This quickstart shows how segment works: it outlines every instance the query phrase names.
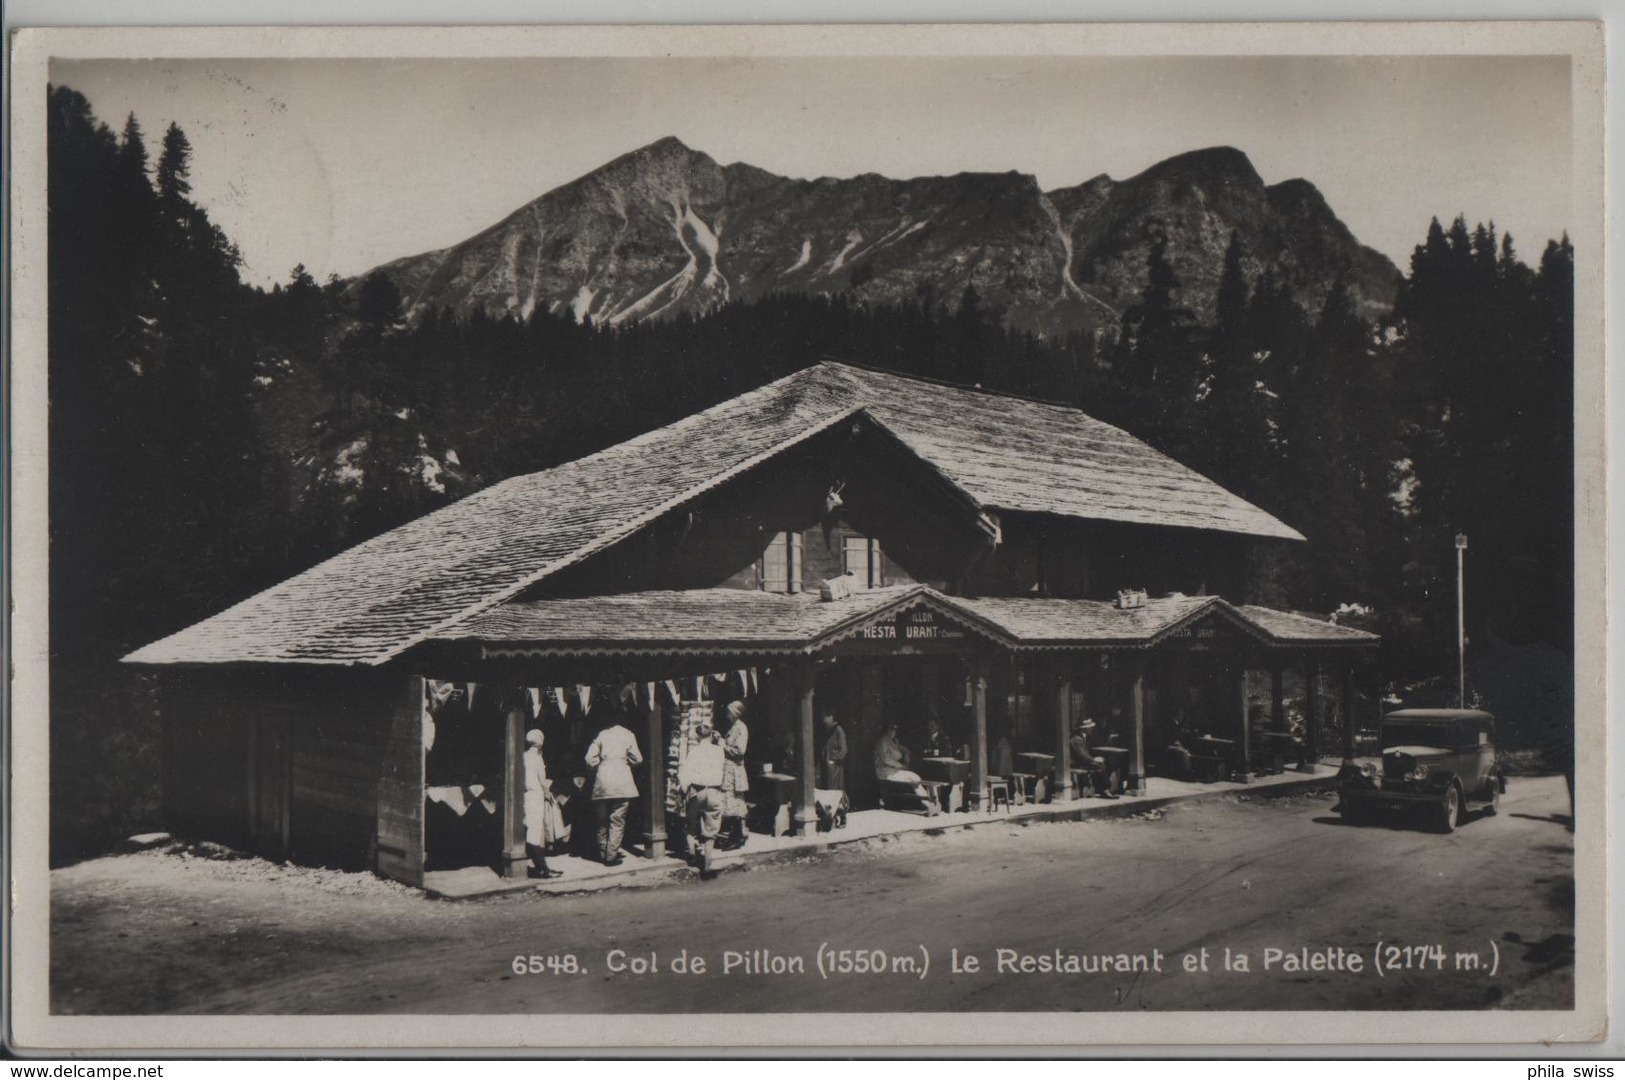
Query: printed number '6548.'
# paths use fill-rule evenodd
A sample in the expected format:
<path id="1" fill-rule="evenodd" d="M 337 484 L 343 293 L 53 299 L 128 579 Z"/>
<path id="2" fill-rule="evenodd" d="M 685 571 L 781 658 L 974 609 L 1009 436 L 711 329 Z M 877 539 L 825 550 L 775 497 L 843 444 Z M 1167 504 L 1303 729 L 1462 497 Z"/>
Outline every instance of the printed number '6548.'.
<path id="1" fill-rule="evenodd" d="M 584 973 L 576 955 L 567 953 L 552 955 L 516 955 L 513 959 L 511 966 L 513 973 L 517 975 L 570 974 Z"/>

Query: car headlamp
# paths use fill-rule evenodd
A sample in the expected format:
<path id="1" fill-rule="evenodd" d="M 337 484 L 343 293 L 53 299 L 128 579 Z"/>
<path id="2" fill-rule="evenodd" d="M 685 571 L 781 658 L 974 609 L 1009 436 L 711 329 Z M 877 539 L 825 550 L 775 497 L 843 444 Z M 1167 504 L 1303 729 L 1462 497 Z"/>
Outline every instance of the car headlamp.
<path id="1" fill-rule="evenodd" d="M 1415 765 L 1407 775 L 1406 779 L 1412 781 L 1422 781 L 1428 778 L 1429 772 L 1427 765 Z"/>

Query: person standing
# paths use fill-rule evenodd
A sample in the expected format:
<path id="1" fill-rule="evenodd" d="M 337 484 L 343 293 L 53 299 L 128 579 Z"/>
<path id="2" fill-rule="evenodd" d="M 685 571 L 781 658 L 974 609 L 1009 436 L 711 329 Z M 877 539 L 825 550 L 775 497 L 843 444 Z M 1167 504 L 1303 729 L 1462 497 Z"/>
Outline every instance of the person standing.
<path id="1" fill-rule="evenodd" d="M 822 748 L 819 761 L 822 767 L 821 787 L 827 790 L 845 791 L 846 787 L 845 765 L 849 750 L 848 740 L 844 729 L 839 723 L 833 710 L 825 709 L 821 717 L 823 735 Z"/>
<path id="2" fill-rule="evenodd" d="M 684 809 L 688 834 L 693 843 L 692 858 L 703 879 L 710 876 L 715 842 L 720 831 L 724 808 L 722 786 L 726 763 L 725 752 L 721 741 L 708 721 L 701 720 L 696 732 L 696 742 L 689 747 L 678 767 L 678 784 L 684 795 Z M 685 855 L 691 854 L 685 842 Z"/>
<path id="3" fill-rule="evenodd" d="M 563 872 L 547 867 L 546 848 L 556 841 L 562 829 L 562 819 L 550 789 L 543 752 L 544 734 L 540 729 L 529 729 L 525 735 L 526 748 L 523 755 L 524 791 L 523 810 L 526 850 L 532 864 L 528 874 L 532 878 L 548 879 L 561 876 Z"/>
<path id="4" fill-rule="evenodd" d="M 629 802 L 639 795 L 631 768 L 643 761 L 634 734 L 617 720 L 597 734 L 589 747 L 584 761 L 595 769 L 591 796 L 598 828 L 598 852 L 605 866 L 617 866 L 624 860 L 619 851 L 624 839 Z"/>
<path id="5" fill-rule="evenodd" d="M 735 700 L 727 705 L 725 712 L 729 723 L 723 742 L 725 764 L 721 786 L 723 798 L 723 815 L 728 835 L 724 846 L 729 849 L 741 847 L 746 843 L 744 820 L 748 810 L 744 797 L 750 786 L 746 758 L 749 735 L 748 728 L 744 720 L 745 708 L 743 701 Z"/>

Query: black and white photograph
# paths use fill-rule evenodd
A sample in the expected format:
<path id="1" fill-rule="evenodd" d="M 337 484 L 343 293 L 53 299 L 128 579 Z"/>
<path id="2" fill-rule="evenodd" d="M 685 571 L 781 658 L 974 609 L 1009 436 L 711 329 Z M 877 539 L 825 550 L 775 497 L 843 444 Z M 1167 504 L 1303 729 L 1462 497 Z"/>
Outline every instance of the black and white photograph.
<path id="1" fill-rule="evenodd" d="M 12 70 L 19 190 L 13 377 L 15 522 L 14 821 L 37 862 L 18 909 L 38 999 L 27 1030 L 71 1045 L 591 1046 L 1599 1040 L 1605 1034 L 1601 28 L 1593 24 L 1344 26 L 1309 35 L 1240 27 L 836 27 L 385 31 L 23 34 Z"/>

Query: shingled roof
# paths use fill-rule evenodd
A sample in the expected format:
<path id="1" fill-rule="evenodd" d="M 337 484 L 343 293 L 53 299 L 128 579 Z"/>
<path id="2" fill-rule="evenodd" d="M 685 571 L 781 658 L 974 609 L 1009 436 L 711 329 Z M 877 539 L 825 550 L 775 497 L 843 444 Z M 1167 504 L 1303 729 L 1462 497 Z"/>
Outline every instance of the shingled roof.
<path id="1" fill-rule="evenodd" d="M 435 637 L 440 641 L 472 641 L 550 655 L 713 654 L 778 654 L 817 651 L 911 607 L 928 606 L 1001 646 L 1015 650 L 1093 646 L 1143 647 L 1156 645 L 1183 627 L 1209 616 L 1220 617 L 1266 645 L 1373 645 L 1375 635 L 1311 618 L 1257 607 L 1238 608 L 1217 597 L 1164 597 L 1127 610 L 1107 601 L 1026 597 L 966 598 L 947 596 L 923 584 L 860 591 L 842 600 L 820 601 L 816 594 L 777 594 L 735 589 L 641 592 L 585 598 L 508 602 L 467 620 Z"/>
<path id="2" fill-rule="evenodd" d="M 554 572 L 631 535 L 658 517 L 861 412 L 940 472 L 978 507 L 1299 539 L 1297 531 L 1118 429 L 1076 409 L 825 362 L 618 445 L 552 469 L 506 480 L 367 541 L 204 621 L 129 654 L 127 662 L 154 664 L 264 662 L 376 665 L 508 599 Z"/>

